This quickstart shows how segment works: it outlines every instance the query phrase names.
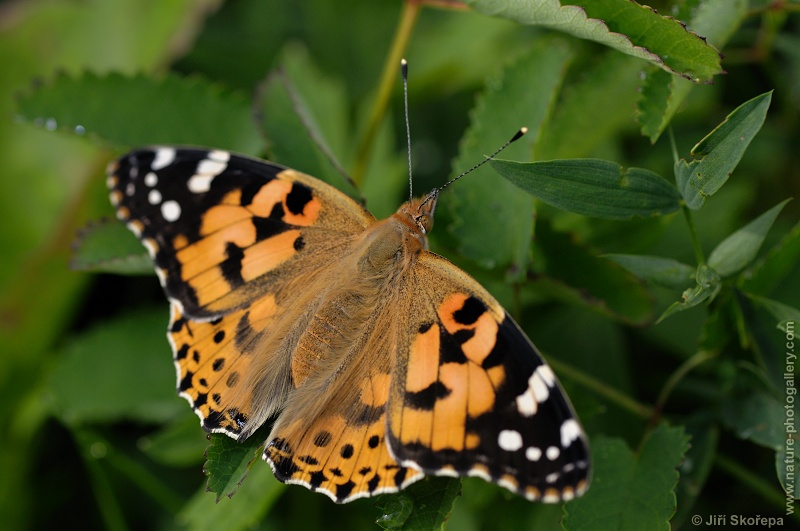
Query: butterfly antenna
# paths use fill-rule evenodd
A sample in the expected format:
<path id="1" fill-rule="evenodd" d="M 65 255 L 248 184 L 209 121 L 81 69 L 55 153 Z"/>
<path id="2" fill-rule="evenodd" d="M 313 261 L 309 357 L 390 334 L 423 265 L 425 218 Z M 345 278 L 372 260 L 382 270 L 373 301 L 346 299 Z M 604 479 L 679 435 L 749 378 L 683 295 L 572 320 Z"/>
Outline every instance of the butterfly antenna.
<path id="1" fill-rule="evenodd" d="M 403 58 L 401 61 L 401 74 L 403 83 L 404 101 L 404 111 L 407 139 L 408 162 L 409 182 L 409 200 L 413 200 L 412 160 L 411 157 L 411 141 L 409 120 L 408 99 L 408 84 L 407 80 L 408 74 L 408 68 L 407 61 Z"/>
<path id="2" fill-rule="evenodd" d="M 447 182 L 442 186 L 432 191 L 420 205 L 420 209 L 430 200 L 438 196 L 439 192 L 449 185 L 480 167 L 491 160 L 497 155 L 511 144 L 519 139 L 528 132 L 527 127 L 521 127 L 510 140 L 505 143 L 493 153 L 480 162 L 476 164 L 456 177 Z"/>

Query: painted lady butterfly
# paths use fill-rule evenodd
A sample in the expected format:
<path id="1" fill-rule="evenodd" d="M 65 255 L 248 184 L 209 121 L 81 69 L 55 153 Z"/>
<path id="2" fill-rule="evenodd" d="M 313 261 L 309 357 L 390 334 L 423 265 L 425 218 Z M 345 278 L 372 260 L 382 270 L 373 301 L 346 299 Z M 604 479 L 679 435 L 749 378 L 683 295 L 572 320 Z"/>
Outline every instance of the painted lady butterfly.
<path id="1" fill-rule="evenodd" d="M 438 191 L 405 204 L 391 217 L 380 222 L 354 200 L 325 183 L 294 170 L 223 151 L 161 147 L 130 152 L 110 167 L 108 183 L 119 218 L 139 237 L 150 254 L 172 309 L 168 335 L 173 348 L 180 394 L 188 400 L 206 430 L 243 440 L 276 415 L 263 455 L 280 481 L 299 484 L 325 494 L 338 503 L 401 489 L 426 475 L 479 476 L 535 501 L 556 502 L 583 494 L 588 484 L 589 456 L 585 435 L 553 373 L 523 332 L 493 297 L 472 278 L 445 259 L 429 251 L 426 234 L 431 229 Z"/>

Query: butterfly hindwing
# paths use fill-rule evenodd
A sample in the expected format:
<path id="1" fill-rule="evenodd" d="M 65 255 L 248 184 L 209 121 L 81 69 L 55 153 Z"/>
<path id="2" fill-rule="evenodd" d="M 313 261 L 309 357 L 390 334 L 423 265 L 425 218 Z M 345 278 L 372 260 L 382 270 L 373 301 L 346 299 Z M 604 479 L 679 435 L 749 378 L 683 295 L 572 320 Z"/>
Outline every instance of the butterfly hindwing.
<path id="1" fill-rule="evenodd" d="M 390 450 L 401 465 L 416 467 L 429 474 L 480 477 L 499 484 L 530 499 L 553 502 L 571 498 L 583 492 L 587 484 L 589 454 L 582 430 L 552 371 L 517 325 L 481 286 L 446 260 L 431 253 L 427 253 L 416 262 L 414 280 L 424 285 L 412 290 L 428 296 L 413 300 L 411 312 L 415 319 L 415 334 L 404 346 L 409 354 L 399 356 L 389 407 L 388 438 Z"/>

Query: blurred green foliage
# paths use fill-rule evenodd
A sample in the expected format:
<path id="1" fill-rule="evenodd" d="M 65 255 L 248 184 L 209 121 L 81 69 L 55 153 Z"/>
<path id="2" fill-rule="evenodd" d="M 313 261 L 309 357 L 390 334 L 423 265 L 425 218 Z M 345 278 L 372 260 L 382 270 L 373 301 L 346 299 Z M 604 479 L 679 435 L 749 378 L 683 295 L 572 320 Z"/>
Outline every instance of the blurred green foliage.
<path id="1" fill-rule="evenodd" d="M 800 192 L 800 1 L 692 0 L 654 2 L 657 12 L 625 0 L 581 2 L 481 0 L 431 1 L 90 0 L 83 2 L 16 0 L 0 4 L 0 139 L 0 222 L 0 422 L 5 428 L 0 450 L 0 520 L 5 528 L 375 529 L 385 528 L 526 529 L 620 529 L 690 528 L 690 516 L 737 514 L 783 517 L 788 527 L 798 520 L 786 514 L 787 453 L 786 440 L 787 338 L 800 316 L 800 204 L 789 200 Z M 186 403 L 176 396 L 166 332 L 167 306 L 155 277 L 111 275 L 143 272 L 148 266 L 134 237 L 111 222 L 103 169 L 114 156 L 140 143 L 195 143 L 263 156 L 318 176 L 360 199 L 379 217 L 390 215 L 408 194 L 402 92 L 397 76 L 399 56 L 408 58 L 415 193 L 429 191 L 478 162 L 524 125 L 531 131 L 501 156 L 442 192 L 431 246 L 474 276 L 500 300 L 547 356 L 566 388 L 592 441 L 597 471 L 587 495 L 562 507 L 530 503 L 478 479 L 429 481 L 391 498 L 334 506 L 326 497 L 277 482 L 263 461 L 250 464 L 260 440 L 241 445 L 216 434 L 209 443 Z M 587 183 L 605 200 L 593 205 Z"/>

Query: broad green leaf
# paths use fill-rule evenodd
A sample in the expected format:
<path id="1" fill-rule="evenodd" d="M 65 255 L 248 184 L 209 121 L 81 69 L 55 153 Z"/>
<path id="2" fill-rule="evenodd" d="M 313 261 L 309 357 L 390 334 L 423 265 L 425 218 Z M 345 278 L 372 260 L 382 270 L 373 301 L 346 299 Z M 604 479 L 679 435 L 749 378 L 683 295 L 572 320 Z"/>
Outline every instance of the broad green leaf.
<path id="1" fill-rule="evenodd" d="M 140 75 L 129 77 L 114 73 L 105 75 L 85 73 L 77 77 L 63 74 L 23 96 L 18 100 L 18 113 L 24 119 L 50 130 L 59 129 L 81 135 L 85 134 L 123 147 L 158 144 L 189 144 L 228 149 L 248 154 L 256 154 L 262 149 L 262 141 L 253 123 L 248 102 L 242 95 L 224 90 L 200 78 L 184 78 L 170 74 L 158 80 Z"/>
<path id="2" fill-rule="evenodd" d="M 68 342 L 50 376 L 49 388 L 52 396 L 52 405 L 59 417 L 68 424 L 76 424 L 136 420 L 146 422 L 162 422 L 185 410 L 186 404 L 175 393 L 175 374 L 169 345 L 165 336 L 168 319 L 166 308 L 156 310 L 144 310 L 130 313 L 104 322 Z"/>
<path id="3" fill-rule="evenodd" d="M 680 208 L 679 195 L 671 184 L 660 176 L 648 170 L 637 168 L 625 169 L 616 163 L 597 159 L 573 159 L 526 163 L 494 159 L 490 163 L 494 169 L 517 187 L 549 204 L 567 211 L 598 218 L 617 220 L 629 219 L 635 216 L 646 217 L 674 212 Z"/>
<path id="4" fill-rule="evenodd" d="M 261 85 L 258 92 L 259 125 L 266 137 L 271 157 L 274 161 L 306 173 L 340 188 L 347 186 L 346 175 L 342 165 L 348 154 L 346 148 L 348 140 L 352 141 L 346 110 L 348 106 L 346 94 L 342 84 L 321 74 L 313 65 L 304 49 L 290 45 L 283 55 L 281 68 L 271 73 Z M 348 192 L 355 196 L 355 189 L 349 185 Z"/>
<path id="5" fill-rule="evenodd" d="M 800 499 L 800 492 L 797 488 L 797 472 L 800 468 L 800 455 L 797 451 L 797 446 L 800 445 L 800 438 L 794 433 L 789 436 L 793 442 L 792 446 L 785 444 L 775 453 L 775 460 L 777 475 L 782 486 L 787 495 L 795 500 Z"/>
<path id="6" fill-rule="evenodd" d="M 672 259 L 656 256 L 614 254 L 608 254 L 603 257 L 610 259 L 645 281 L 672 288 L 683 288 L 694 276 L 695 268 Z"/>
<path id="7" fill-rule="evenodd" d="M 223 434 L 212 434 L 210 438 L 211 444 L 206 451 L 207 460 L 204 469 L 209 478 L 207 490 L 215 493 L 218 500 L 225 496 L 231 497 L 236 493 L 248 474 L 251 467 L 257 465 L 270 467 L 264 463 L 259 461 L 269 432 L 269 426 L 263 426 L 245 441 L 237 441 Z"/>
<path id="8" fill-rule="evenodd" d="M 708 263 L 720 276 L 727 277 L 736 273 L 752 262 L 755 258 L 768 232 L 778 215 L 789 200 L 788 198 L 763 214 L 719 243 L 709 256 Z"/>
<path id="9" fill-rule="evenodd" d="M 82 229 L 73 245 L 73 253 L 70 265 L 71 269 L 93 272 L 104 272 L 131 275 L 150 275 L 154 273 L 152 261 L 137 238 L 131 233 L 123 223 L 115 220 L 104 220 L 89 225 Z"/>
<path id="10" fill-rule="evenodd" d="M 800 261 L 800 223 L 797 223 L 788 234 L 787 234 L 767 252 L 765 256 L 746 272 L 740 286 L 742 290 L 751 293 L 766 295 L 772 292 L 794 269 Z"/>
<path id="11" fill-rule="evenodd" d="M 705 199 L 718 191 L 726 182 L 746 150 L 754 136 L 758 133 L 765 119 L 771 100 L 771 91 L 745 102 L 727 116 L 725 120 L 695 146 L 691 152 L 693 159 L 690 163 L 682 159 L 675 164 L 675 172 L 678 188 L 688 207 L 697 210 L 703 206 Z"/>
<path id="12" fill-rule="evenodd" d="M 719 52 L 699 36 L 689 31 L 675 19 L 661 16 L 653 9 L 628 0 L 603 0 L 560 2 L 556 0 L 467 0 L 468 4 L 484 14 L 512 19 L 524 24 L 544 26 L 568 33 L 577 37 L 598 42 L 622 52 L 651 62 L 671 73 L 680 75 L 693 81 L 709 82 L 714 75 L 721 73 Z"/>
<path id="13" fill-rule="evenodd" d="M 156 462 L 167 466 L 176 467 L 195 466 L 203 462 L 205 450 L 208 446 L 207 433 L 202 429 L 198 417 L 186 406 L 184 412 L 156 432 L 140 438 L 137 443 L 138 448 Z"/>
<path id="14" fill-rule="evenodd" d="M 663 423 L 646 436 L 638 453 L 632 452 L 623 440 L 597 436 L 592 442 L 592 447 L 595 469 L 590 487 L 584 496 L 570 502 L 564 506 L 564 528 L 573 531 L 607 529 L 619 531 L 661 530 L 666 531 L 670 529 L 669 521 L 676 509 L 675 489 L 679 476 L 677 469 L 689 447 L 689 440 L 682 427 L 670 427 Z"/>
<path id="15" fill-rule="evenodd" d="M 717 272 L 713 269 L 702 263 L 697 269 L 695 276 L 696 282 L 696 286 L 686 289 L 682 294 L 683 300 L 672 304 L 659 318 L 657 322 L 661 322 L 669 316 L 680 311 L 683 311 L 696 306 L 708 300 L 709 302 L 714 299 L 721 289 L 721 278 Z"/>
<path id="16" fill-rule="evenodd" d="M 778 321 L 776 327 L 785 333 L 789 333 L 789 323 L 796 323 L 800 322 L 800 309 L 768 298 L 750 294 L 749 297 L 755 304 L 762 307 L 770 313 Z"/>
<path id="17" fill-rule="evenodd" d="M 670 75 L 663 70 L 652 68 L 647 72 L 641 91 L 641 98 L 637 106 L 638 115 L 637 120 L 641 124 L 642 133 L 654 143 L 681 107 L 689 93 L 695 85 L 683 78 Z M 689 30 L 701 35 L 712 45 L 721 50 L 746 17 L 748 9 L 748 0 L 705 0 L 689 10 L 687 1 L 680 5 L 687 8 L 685 13 L 678 14 L 678 19 L 686 14 L 693 13 L 687 26 Z"/>
<path id="18" fill-rule="evenodd" d="M 245 531 L 263 527 L 265 517 L 284 491 L 284 485 L 279 483 L 266 463 L 257 462 L 247 475 L 247 481 L 232 498 L 216 498 L 204 487 L 198 490 L 175 518 L 175 523 L 183 528 L 199 531 L 218 531 L 222 529 L 229 531 Z"/>
<path id="19" fill-rule="evenodd" d="M 738 437 L 752 441 L 757 444 L 778 451 L 786 441 L 786 434 L 783 424 L 786 420 L 783 397 L 783 389 L 781 389 L 781 401 L 776 395 L 765 383 L 767 377 L 762 370 L 751 365 L 747 365 L 737 374 L 736 389 L 729 393 L 728 399 L 722 403 L 722 418 L 726 425 L 735 432 Z"/>
<path id="20" fill-rule="evenodd" d="M 578 78 L 569 81 L 559 96 L 559 100 L 534 149 L 535 159 L 540 160 L 563 159 L 592 156 L 598 148 L 624 130 L 632 127 L 631 109 L 638 97 L 639 74 L 642 64 L 634 58 L 608 50 L 590 63 L 581 69 Z"/>
<path id="21" fill-rule="evenodd" d="M 653 302 L 644 286 L 630 273 L 617 264 L 596 256 L 594 251 L 576 242 L 568 235 L 556 232 L 547 223 L 540 221 L 537 225 L 536 243 L 537 259 L 536 266 L 543 279 L 553 280 L 562 285 L 559 295 L 587 305 L 593 309 L 627 322 L 643 324 L 652 318 Z"/>
<path id="22" fill-rule="evenodd" d="M 489 81 L 485 92 L 480 96 L 471 116 L 471 125 L 462 140 L 458 156 L 453 165 L 454 173 L 458 174 L 484 159 L 486 155 L 504 143 L 522 126 L 528 126 L 530 133 L 505 149 L 505 155 L 522 160 L 527 160 L 556 95 L 571 53 L 563 41 L 547 39 L 536 43 L 524 56 L 505 68 L 500 78 Z M 440 197 L 440 202 L 447 206 L 452 217 L 451 232 L 457 240 L 460 251 L 469 258 L 487 267 L 514 263 L 521 276 L 526 269 L 529 257 L 534 215 L 532 200 L 486 167 L 477 170 L 447 189 L 448 195 Z"/>
<path id="23" fill-rule="evenodd" d="M 376 504 L 383 515 L 377 519 L 377 524 L 384 529 L 395 531 L 424 531 L 444 529 L 447 520 L 452 512 L 455 501 L 460 494 L 461 480 L 456 478 L 429 476 L 415 483 L 400 493 L 382 496 Z"/>

